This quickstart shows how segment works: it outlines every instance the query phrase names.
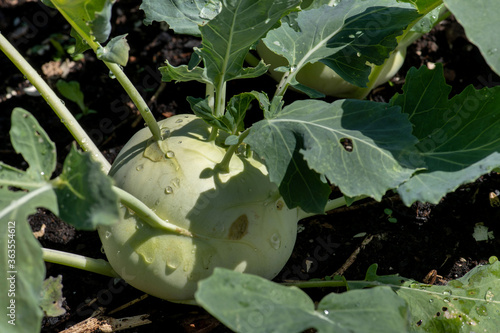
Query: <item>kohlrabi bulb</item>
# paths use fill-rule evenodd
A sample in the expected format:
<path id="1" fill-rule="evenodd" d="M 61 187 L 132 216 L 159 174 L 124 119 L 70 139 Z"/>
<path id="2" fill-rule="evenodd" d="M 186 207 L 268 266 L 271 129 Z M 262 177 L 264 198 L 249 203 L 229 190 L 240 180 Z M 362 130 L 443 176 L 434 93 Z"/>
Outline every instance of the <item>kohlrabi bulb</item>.
<path id="1" fill-rule="evenodd" d="M 270 182 L 265 166 L 256 159 L 236 154 L 232 157 L 228 173 L 214 172 L 214 168 L 222 159 L 226 150 L 213 141 L 207 141 L 211 128 L 203 121 L 191 115 L 178 115 L 159 122 L 164 138 L 158 145 L 151 137 L 151 132 L 146 128 L 136 133 L 120 152 L 110 171 L 117 186 L 132 194 L 152 209 L 162 219 L 190 231 L 195 237 L 184 236 L 158 229 L 149 225 L 128 209 L 123 207 L 121 221 L 111 226 L 101 226 L 98 230 L 107 257 L 114 270 L 131 285 L 147 293 L 164 299 L 176 301 L 191 300 L 197 288 L 197 282 L 209 276 L 215 267 L 222 267 L 271 279 L 278 274 L 290 256 L 295 242 L 298 217 L 298 209 L 288 209 L 279 195 L 277 186 Z"/>
<path id="2" fill-rule="evenodd" d="M 379 66 L 372 66 L 372 73 L 377 73 L 376 77 L 370 77 L 370 81 L 369 88 L 362 88 L 354 85 L 346 81 L 342 78 L 333 70 L 324 64 L 320 62 L 306 64 L 298 73 L 296 77 L 297 81 L 326 95 L 342 98 L 365 98 L 371 90 L 376 87 L 387 82 L 396 74 L 403 64 L 406 56 L 406 47 L 400 47 L 393 52 L 383 65 Z M 268 49 L 263 42 L 258 44 L 257 49 L 259 55 L 265 63 L 270 65 L 269 70 L 269 74 L 277 81 L 281 80 L 284 73 L 273 70 L 278 67 L 287 65 L 287 60 Z M 377 72 L 373 71 L 377 67 Z"/>

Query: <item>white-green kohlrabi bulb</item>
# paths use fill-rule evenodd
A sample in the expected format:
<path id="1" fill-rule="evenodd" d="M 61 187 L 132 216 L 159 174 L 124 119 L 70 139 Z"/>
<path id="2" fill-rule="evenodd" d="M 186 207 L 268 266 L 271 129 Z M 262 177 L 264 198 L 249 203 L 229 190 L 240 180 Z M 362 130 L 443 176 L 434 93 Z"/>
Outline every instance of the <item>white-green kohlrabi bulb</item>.
<path id="1" fill-rule="evenodd" d="M 354 85 L 346 81 L 342 78 L 333 70 L 324 64 L 320 62 L 306 64 L 298 73 L 296 77 L 297 81 L 326 95 L 341 98 L 357 98 L 361 99 L 367 96 L 372 89 L 387 82 L 396 74 L 403 64 L 406 56 L 406 47 L 400 47 L 393 52 L 383 65 L 379 66 L 372 65 L 372 72 L 376 77 L 371 76 L 370 79 L 369 87 L 363 88 Z M 275 71 L 274 69 L 281 66 L 286 66 L 288 63 L 286 59 L 274 53 L 270 50 L 262 42 L 257 45 L 257 51 L 259 55 L 265 63 L 270 65 L 268 72 L 276 81 L 280 81 L 284 73 Z M 377 67 L 377 71 L 373 70 Z"/>
<path id="2" fill-rule="evenodd" d="M 213 169 L 223 158 L 226 150 L 209 139 L 210 128 L 205 122 L 191 115 L 178 115 L 159 122 L 164 138 L 159 144 L 152 140 L 150 131 L 146 127 L 135 134 L 118 155 L 110 171 L 117 186 L 130 193 L 147 205 L 162 219 L 190 231 L 195 237 L 185 236 L 152 227 L 127 208 L 121 207 L 122 221 L 111 226 L 101 226 L 98 230 L 107 257 L 114 270 L 132 286 L 154 296 L 173 301 L 192 300 L 199 280 L 209 277 L 215 267 L 222 267 L 271 279 L 279 273 L 290 256 L 295 242 L 298 217 L 298 209 L 288 209 L 279 195 L 276 185 L 270 182 L 265 166 L 257 160 L 236 154 L 231 160 L 228 173 L 214 173 Z"/>

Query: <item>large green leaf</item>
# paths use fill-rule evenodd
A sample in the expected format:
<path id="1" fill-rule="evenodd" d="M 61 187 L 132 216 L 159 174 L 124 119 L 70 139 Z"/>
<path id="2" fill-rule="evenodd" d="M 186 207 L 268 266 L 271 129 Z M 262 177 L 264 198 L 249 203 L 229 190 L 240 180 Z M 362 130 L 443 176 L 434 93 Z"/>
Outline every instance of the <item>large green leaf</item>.
<path id="1" fill-rule="evenodd" d="M 111 179 L 102 173 L 100 165 L 91 159 L 90 154 L 86 153 L 82 154 L 73 149 L 64 163 L 62 176 L 49 180 L 55 167 L 56 155 L 54 143 L 50 140 L 44 130 L 30 113 L 17 107 L 12 113 L 12 122 L 10 134 L 13 147 L 21 153 L 30 166 L 25 172 L 0 162 L 0 268 L 0 290 L 5 293 L 0 299 L 0 304 L 3 309 L 9 309 L 4 315 L 12 313 L 9 307 L 15 303 L 15 310 L 9 318 L 15 326 L 5 320 L 0 321 L 0 332 L 39 332 L 43 313 L 39 305 L 45 271 L 40 246 L 33 236 L 27 220 L 29 215 L 36 213 L 38 207 L 44 207 L 80 228 L 89 229 L 97 224 L 110 224 L 119 219 L 117 199 L 111 187 Z M 11 281 L 15 280 L 15 287 L 11 294 Z M 15 249 L 15 253 L 7 251 Z"/>
<path id="2" fill-rule="evenodd" d="M 330 103 L 309 100 L 295 102 L 286 107 L 273 118 L 263 120 L 253 125 L 249 135 L 245 140 L 264 160 L 269 171 L 271 181 L 280 185 L 280 190 L 290 208 L 298 205 L 305 211 L 322 213 L 328 192 L 323 189 L 326 185 L 324 177 L 339 187 L 344 194 L 350 197 L 365 195 L 380 200 L 388 189 L 395 188 L 410 177 L 421 164 L 409 165 L 408 160 L 418 160 L 413 145 L 418 141 L 411 134 L 411 125 L 406 115 L 401 114 L 399 107 L 390 107 L 386 104 L 367 101 L 341 100 Z"/>
<path id="3" fill-rule="evenodd" d="M 286 12 L 299 4 L 299 0 L 279 0 L 275 1 L 257 0 L 228 0 L 223 2 L 222 11 L 207 24 L 200 28 L 202 39 L 202 48 L 196 52 L 203 58 L 208 77 L 212 79 L 215 85 L 240 77 L 254 77 L 265 73 L 266 67 L 262 64 L 253 69 L 243 69 L 243 63 L 244 59 L 249 50 L 281 17 Z"/>
<path id="4" fill-rule="evenodd" d="M 4 311 L 4 317 L 0 322 L 0 332 L 39 332 L 43 314 L 38 304 L 45 272 L 40 246 L 33 236 L 27 220 L 28 215 L 36 213 L 36 208 L 42 206 L 52 210 L 57 213 L 57 200 L 52 187 L 47 182 L 55 167 L 55 146 L 33 116 L 28 112 L 19 108 L 15 108 L 11 116 L 12 122 L 10 134 L 12 143 L 17 152 L 22 154 L 29 165 L 28 171 L 19 170 L 5 164 L 0 163 L 0 229 L 0 288 L 3 294 L 0 298 L 0 305 Z M 13 186 L 19 189 L 30 190 L 30 192 L 10 190 L 8 186 Z"/>
<path id="5" fill-rule="evenodd" d="M 397 190 L 407 206 L 416 201 L 437 203 L 445 194 L 454 190 L 461 185 L 473 181 L 482 175 L 489 172 L 500 165 L 500 87 L 477 90 L 470 85 L 460 94 L 449 100 L 450 87 L 445 84 L 442 68 L 439 64 L 436 69 L 431 71 L 424 67 L 417 70 L 413 68 L 408 73 L 402 94 L 393 97 L 390 104 L 401 106 L 403 112 L 407 113 L 413 126 L 413 133 L 419 140 L 417 146 L 428 170 L 415 175 Z"/>
<path id="6" fill-rule="evenodd" d="M 39 299 L 43 281 L 45 277 L 45 266 L 42 259 L 42 253 L 40 245 L 33 235 L 30 227 L 26 220 L 27 216 L 37 210 L 32 202 L 19 206 L 7 215 L 0 217 L 0 268 L 0 288 L 2 295 L 0 302 L 3 317 L 0 321 L 0 331 L 12 333 L 38 333 L 40 330 L 43 313 L 39 306 Z M 0 189 L 0 195 L 5 194 L 3 189 Z"/>
<path id="7" fill-rule="evenodd" d="M 167 22 L 174 31 L 179 34 L 187 34 L 196 36 L 200 36 L 199 26 L 206 23 L 220 12 L 221 8 L 221 0 L 194 0 L 190 1 L 180 0 L 143 0 L 140 7 L 145 13 L 144 24 L 149 25 L 154 21 L 163 22 Z"/>
<path id="8" fill-rule="evenodd" d="M 476 267 L 460 279 L 450 281 L 446 286 L 427 285 L 408 281 L 402 286 L 397 289 L 397 294 L 404 299 L 409 305 L 412 316 L 412 331 L 419 332 L 442 332 L 453 333 L 476 332 L 486 332 L 497 333 L 500 326 L 500 262 L 496 262 L 490 265 Z"/>
<path id="9" fill-rule="evenodd" d="M 500 41 L 497 34 L 500 29 L 500 20 L 497 18 L 500 11 L 500 2 L 496 0 L 466 1 L 452 0 L 444 0 L 445 5 L 454 15 L 464 28 L 467 36 L 480 50 L 486 61 L 497 74 L 500 74 Z"/>
<path id="10" fill-rule="evenodd" d="M 412 22 L 421 16 L 412 5 L 401 3 L 391 0 L 365 1 L 361 0 L 343 0 L 336 7 L 326 6 L 300 11 L 292 27 L 288 21 L 275 30 L 271 30 L 263 40 L 268 48 L 287 59 L 292 72 L 298 71 L 307 64 L 321 61 L 333 69 L 345 80 L 361 87 L 366 87 L 371 69 L 369 63 L 380 65 L 389 57 L 390 52 L 396 48 L 397 44 L 396 37 L 402 34 L 404 29 Z"/>
<path id="11" fill-rule="evenodd" d="M 309 328 L 314 328 L 319 332 L 354 333 L 399 333 L 407 331 L 408 325 L 408 311 L 405 302 L 400 298 L 388 287 L 374 288 L 370 290 L 357 290 L 339 294 L 331 294 L 325 297 L 319 304 L 316 311 L 313 301 L 302 291 L 294 287 L 284 287 L 257 276 L 238 273 L 230 270 L 216 268 L 212 276 L 201 282 L 195 296 L 198 303 L 227 326 L 236 332 L 249 333 L 263 333 L 267 332 L 280 333 L 301 332 Z"/>

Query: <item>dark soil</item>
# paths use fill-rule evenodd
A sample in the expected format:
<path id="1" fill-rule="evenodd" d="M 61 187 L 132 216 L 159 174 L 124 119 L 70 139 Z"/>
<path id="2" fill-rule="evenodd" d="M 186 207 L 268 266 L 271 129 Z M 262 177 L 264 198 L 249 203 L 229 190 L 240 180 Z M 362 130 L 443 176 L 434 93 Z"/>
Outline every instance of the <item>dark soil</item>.
<path id="1" fill-rule="evenodd" d="M 296 247 L 288 263 L 274 281 L 322 278 L 340 271 L 348 279 L 362 279 L 370 264 L 378 263 L 378 274 L 395 274 L 421 281 L 433 270 L 437 270 L 436 284 L 461 276 L 475 266 L 486 262 L 490 256 L 500 254 L 500 238 L 477 242 L 472 236 L 475 224 L 482 223 L 500 237 L 500 208 L 490 205 L 490 193 L 497 194 L 500 187 L 500 175 L 492 173 L 448 195 L 437 205 L 418 203 L 408 207 L 404 206 L 398 196 L 390 193 L 380 202 L 365 200 L 352 206 L 301 221 Z M 66 54 L 58 54 L 53 45 L 56 40 L 64 47 L 70 45 L 68 24 L 52 10 L 36 2 L 0 1 L 0 30 L 38 70 L 44 67 L 43 76 L 52 86 L 60 78 L 79 81 L 88 106 L 98 112 L 81 118 L 81 123 L 111 160 L 130 136 L 142 126 L 138 113 L 117 82 L 109 78 L 107 69 L 88 51 L 82 60 L 74 61 Z M 143 15 L 136 1 L 119 1 L 114 7 L 114 36 L 129 32 L 130 62 L 124 69 L 148 101 L 157 119 L 190 112 L 186 96 L 203 96 L 204 86 L 194 83 L 167 84 L 164 91 L 156 96 L 157 91 L 162 88 L 157 68 L 166 60 L 175 65 L 188 63 L 192 47 L 199 44 L 199 40 L 188 36 L 175 36 L 158 23 L 147 27 L 141 24 Z M 406 71 L 413 66 L 433 66 L 437 63 L 443 63 L 447 81 L 452 87 L 452 94 L 460 93 L 468 83 L 478 88 L 499 85 L 500 79 L 485 63 L 476 47 L 467 40 L 460 25 L 452 17 L 409 47 L 406 62 L 392 82 L 376 89 L 368 98 L 378 101 L 387 101 L 396 91 L 400 93 Z M 43 332 L 59 332 L 87 318 L 98 306 L 111 310 L 142 296 L 141 292 L 117 280 L 58 265 L 47 264 L 47 276 L 63 275 L 66 314 L 61 317 L 43 319 Z M 22 168 L 27 165 L 14 151 L 9 141 L 10 111 L 15 107 L 22 107 L 34 114 L 56 144 L 61 164 L 72 142 L 71 136 L 41 98 L 27 95 L 23 90 L 29 83 L 6 58 L 0 54 L 0 154 L 3 162 Z M 226 328 L 200 308 L 170 303 L 151 296 L 112 315 L 117 318 L 148 313 L 151 324 L 123 332 L 228 332 Z M 41 210 L 29 220 L 35 232 L 44 225 L 45 231 L 39 240 L 43 246 L 104 259 L 97 233 L 74 230 L 49 212 Z M 229 94 L 260 88 L 271 95 L 276 83 L 266 77 L 256 79 L 230 82 Z M 321 299 L 329 290 L 308 291 L 315 300 Z M 78 113 L 76 104 L 68 102 L 68 107 Z M 392 211 L 391 217 L 384 210 L 388 208 Z M 292 98 L 303 98 L 290 92 Z M 390 223 L 389 217 L 397 219 Z"/>

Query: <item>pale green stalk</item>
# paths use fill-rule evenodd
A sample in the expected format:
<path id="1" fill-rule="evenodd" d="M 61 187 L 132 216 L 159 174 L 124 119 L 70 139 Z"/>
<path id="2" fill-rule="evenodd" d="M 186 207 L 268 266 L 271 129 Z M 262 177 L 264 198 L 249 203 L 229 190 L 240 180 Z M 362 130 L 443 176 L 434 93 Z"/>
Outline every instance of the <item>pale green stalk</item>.
<path id="1" fill-rule="evenodd" d="M 83 150 L 91 153 L 92 157 L 102 165 L 102 170 L 106 173 L 110 170 L 110 165 L 94 143 L 60 99 L 36 71 L 0 32 L 0 48 L 12 62 L 35 87 L 67 128 Z"/>
<path id="2" fill-rule="evenodd" d="M 337 208 L 342 207 L 347 205 L 347 202 L 344 196 L 334 199 L 328 201 L 325 207 L 325 212 L 333 210 Z M 302 211 L 299 207 L 299 219 L 301 219 L 318 215 L 319 214 L 313 213 L 309 213 Z M 366 198 L 366 196 L 358 196 L 353 199 L 353 202 Z"/>
<path id="3" fill-rule="evenodd" d="M 324 288 L 341 287 L 345 287 L 347 286 L 347 282 L 342 280 L 341 281 L 335 280 L 315 280 L 311 281 L 292 281 L 281 283 L 279 284 L 287 286 L 292 286 L 303 289 L 308 288 Z"/>
<path id="4" fill-rule="evenodd" d="M 189 237 L 195 237 L 189 230 L 179 227 L 162 219 L 152 210 L 141 201 L 134 196 L 120 188 L 113 186 L 113 189 L 118 196 L 122 204 L 133 211 L 145 222 L 151 226 L 160 229 L 173 233 Z"/>
<path id="5" fill-rule="evenodd" d="M 55 263 L 79 269 L 84 270 L 103 275 L 111 277 L 118 277 L 120 276 L 116 273 L 108 262 L 102 259 L 96 259 L 87 257 L 80 255 L 75 254 L 46 248 L 42 248 L 43 259 L 47 262 Z"/>
<path id="6" fill-rule="evenodd" d="M 231 145 L 227 150 L 222 160 L 216 165 L 216 169 L 222 172 L 223 173 L 228 173 L 229 171 L 229 164 L 232 157 L 234 153 L 235 153 L 239 146 L 248 135 L 250 133 L 250 129 L 247 129 L 239 135 L 238 139 L 238 143 L 234 145 Z"/>
<path id="7" fill-rule="evenodd" d="M 103 62 L 113 74 L 122 86 L 138 109 L 145 122 L 151 131 L 153 136 L 156 141 L 162 140 L 161 131 L 147 104 L 135 87 L 125 74 L 120 66 L 114 63 L 103 61 Z M 83 38 L 95 53 L 101 46 L 83 31 L 80 28 L 63 10 L 59 10 L 59 11 L 76 32 Z"/>

